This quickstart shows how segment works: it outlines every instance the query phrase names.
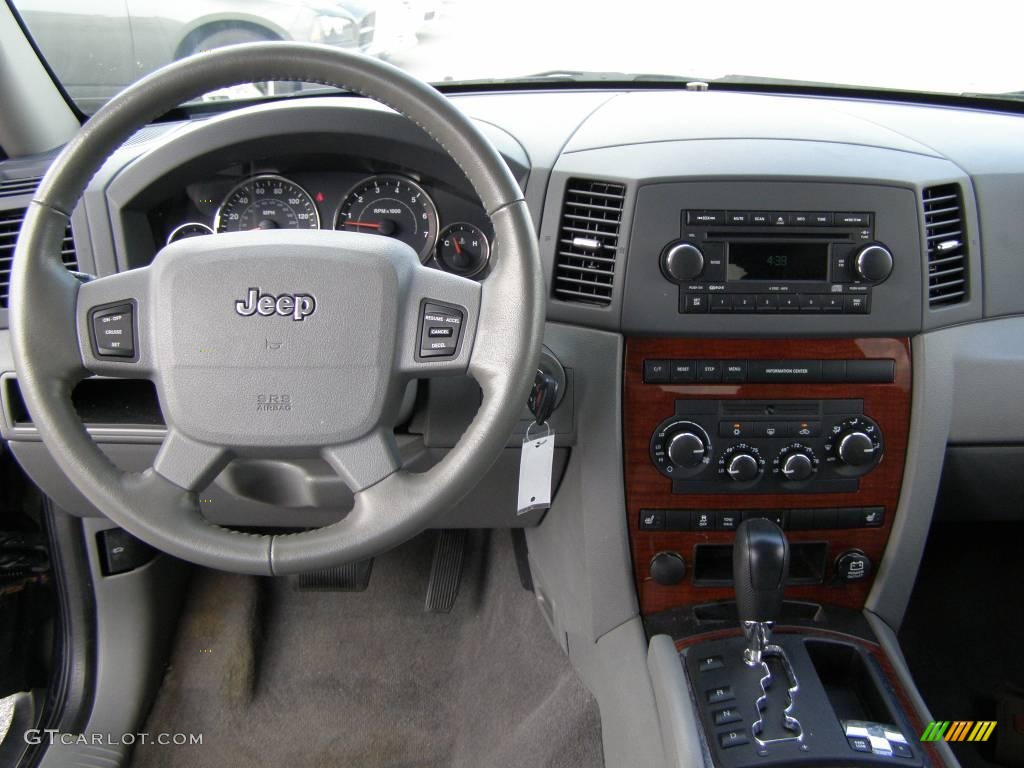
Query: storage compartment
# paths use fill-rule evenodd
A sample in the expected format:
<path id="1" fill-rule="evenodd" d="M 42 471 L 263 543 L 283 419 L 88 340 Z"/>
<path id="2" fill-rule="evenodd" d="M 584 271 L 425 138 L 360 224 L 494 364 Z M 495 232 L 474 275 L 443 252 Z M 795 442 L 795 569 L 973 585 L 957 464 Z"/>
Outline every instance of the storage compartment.
<path id="1" fill-rule="evenodd" d="M 881 723 L 895 723 L 896 719 L 887 705 L 876 676 L 863 655 L 852 645 L 824 640 L 810 639 L 805 641 L 805 647 L 838 720 L 857 720 Z"/>
<path id="2" fill-rule="evenodd" d="M 90 378 L 79 382 L 72 391 L 72 402 L 77 413 L 85 425 L 130 426 L 164 426 L 164 421 L 154 384 L 146 380 Z M 6 419 L 10 426 L 24 427 L 31 426 L 31 418 L 15 376 L 6 376 L 2 382 L 2 397 Z"/>
<path id="3" fill-rule="evenodd" d="M 695 585 L 720 586 L 732 584 L 732 558 L 733 546 L 729 544 L 699 544 L 695 546 L 693 572 Z M 826 542 L 791 542 L 789 575 L 786 583 L 791 585 L 800 584 L 818 584 L 823 582 L 828 546 Z"/>

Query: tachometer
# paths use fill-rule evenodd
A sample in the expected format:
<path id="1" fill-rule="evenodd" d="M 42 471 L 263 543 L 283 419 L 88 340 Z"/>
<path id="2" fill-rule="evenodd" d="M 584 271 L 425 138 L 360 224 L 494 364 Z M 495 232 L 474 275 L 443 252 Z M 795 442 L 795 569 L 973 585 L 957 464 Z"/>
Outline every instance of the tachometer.
<path id="1" fill-rule="evenodd" d="M 425 262 L 430 258 L 437 239 L 438 217 L 436 206 L 423 189 L 407 178 L 393 175 L 376 175 L 362 181 L 353 188 L 342 202 L 336 217 L 335 228 L 340 230 L 357 231 L 393 237 L 410 245 L 418 254 L 421 261 Z"/>
<path id="2" fill-rule="evenodd" d="M 263 174 L 249 179 L 239 184 L 230 191 L 216 212 L 214 230 L 219 233 L 263 229 L 320 229 L 319 214 L 313 199 L 307 191 L 297 184 L 279 175 Z"/>

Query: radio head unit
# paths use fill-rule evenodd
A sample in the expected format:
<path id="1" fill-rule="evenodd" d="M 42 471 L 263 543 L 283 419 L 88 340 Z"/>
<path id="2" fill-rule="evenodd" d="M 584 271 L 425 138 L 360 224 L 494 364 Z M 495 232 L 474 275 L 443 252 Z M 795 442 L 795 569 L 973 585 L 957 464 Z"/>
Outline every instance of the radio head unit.
<path id="1" fill-rule="evenodd" d="M 892 271 L 893 257 L 887 246 L 874 240 L 873 212 L 782 212 L 714 210 L 682 210 L 681 238 L 666 245 L 661 255 L 661 271 L 666 278 L 680 286 L 679 312 L 707 312 L 816 311 L 867 314 L 870 310 L 871 287 L 885 280 Z"/>

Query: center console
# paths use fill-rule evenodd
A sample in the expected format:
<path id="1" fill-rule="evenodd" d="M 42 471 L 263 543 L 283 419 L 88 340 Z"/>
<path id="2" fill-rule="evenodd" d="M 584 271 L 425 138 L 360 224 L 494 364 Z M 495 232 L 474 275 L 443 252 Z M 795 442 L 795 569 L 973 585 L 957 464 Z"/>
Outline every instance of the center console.
<path id="1" fill-rule="evenodd" d="M 745 519 L 766 516 L 785 530 L 794 551 L 787 594 L 797 599 L 861 610 L 883 554 L 899 498 L 909 428 L 911 371 L 908 341 L 904 339 L 788 340 L 708 340 L 631 338 L 627 342 L 624 380 L 626 492 L 635 576 L 642 611 L 646 616 L 681 606 L 732 599 L 731 548 L 737 526 Z"/>

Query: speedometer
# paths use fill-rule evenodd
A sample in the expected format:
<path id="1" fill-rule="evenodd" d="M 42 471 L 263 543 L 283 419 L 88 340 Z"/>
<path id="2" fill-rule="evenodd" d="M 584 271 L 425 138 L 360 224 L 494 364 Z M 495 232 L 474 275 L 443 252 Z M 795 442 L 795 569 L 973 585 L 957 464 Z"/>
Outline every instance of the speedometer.
<path id="1" fill-rule="evenodd" d="M 341 230 L 356 231 L 393 237 L 410 245 L 418 254 L 421 261 L 425 262 L 430 258 L 437 239 L 438 223 L 437 209 L 430 197 L 417 184 L 406 178 L 394 175 L 376 175 L 363 180 L 352 189 L 342 202 L 336 217 L 335 228 Z"/>
<path id="2" fill-rule="evenodd" d="M 219 233 L 263 229 L 320 229 L 319 214 L 313 199 L 306 190 L 297 184 L 281 176 L 269 174 L 264 174 L 249 179 L 239 184 L 230 191 L 216 212 L 214 230 Z"/>

